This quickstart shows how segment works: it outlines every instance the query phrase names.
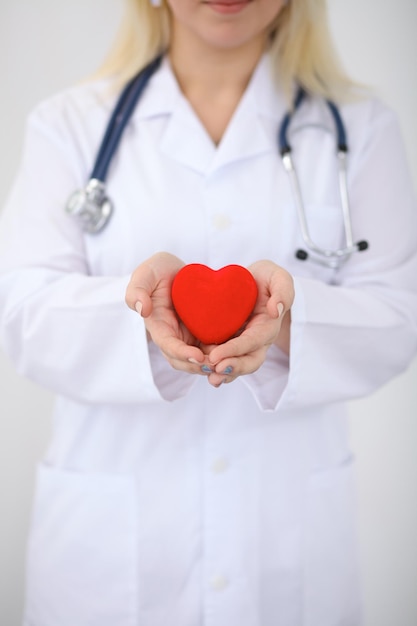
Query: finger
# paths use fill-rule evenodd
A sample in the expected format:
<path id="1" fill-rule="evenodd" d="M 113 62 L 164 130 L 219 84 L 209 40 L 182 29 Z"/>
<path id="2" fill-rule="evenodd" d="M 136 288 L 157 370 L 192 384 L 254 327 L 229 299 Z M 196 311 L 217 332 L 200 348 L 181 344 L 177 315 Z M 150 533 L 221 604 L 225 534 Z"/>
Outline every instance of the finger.
<path id="1" fill-rule="evenodd" d="M 210 353 L 209 357 L 209 361 L 214 364 L 218 364 L 226 359 L 248 355 L 271 343 L 271 338 L 279 331 L 279 327 L 275 322 L 273 327 L 269 324 L 265 324 L 257 326 L 251 329 L 247 328 L 241 335 L 230 340 L 225 343 L 215 347 Z"/>
<path id="2" fill-rule="evenodd" d="M 176 370 L 194 375 L 207 376 L 207 374 L 203 370 L 201 364 L 196 363 L 192 360 L 185 360 L 187 361 L 168 357 L 162 350 L 161 352 L 166 359 L 170 366 Z"/>
<path id="3" fill-rule="evenodd" d="M 273 263 L 269 261 L 257 261 L 249 268 L 258 284 L 262 286 L 268 298 L 268 312 L 273 317 L 277 316 L 277 307 L 279 303 L 283 303 L 285 312 L 291 307 L 294 299 L 294 285 L 292 276 L 285 270 L 277 266 Z"/>
<path id="4" fill-rule="evenodd" d="M 228 376 L 214 372 L 206 377 L 210 385 L 217 388 L 224 384 L 228 384 L 234 381 L 237 378 L 234 376 Z"/>
<path id="5" fill-rule="evenodd" d="M 132 310 L 136 310 L 137 301 L 142 303 L 142 316 L 147 317 L 152 313 L 152 302 L 151 297 L 161 280 L 165 278 L 168 282 L 172 280 L 177 272 L 184 263 L 173 255 L 166 253 L 157 253 L 141 264 L 132 274 L 131 278 L 126 291 L 125 299 L 127 304 Z"/>
<path id="6" fill-rule="evenodd" d="M 271 281 L 270 288 L 270 296 L 267 302 L 267 311 L 273 319 L 282 315 L 291 308 L 294 298 L 294 292 L 293 283 L 288 280 L 287 276 L 274 275 Z"/>
<path id="7" fill-rule="evenodd" d="M 128 307 L 137 312 L 143 317 L 147 317 L 151 314 L 153 306 L 151 298 L 147 291 L 142 287 L 134 287 L 133 285 L 129 285 L 126 292 L 125 300 Z"/>
<path id="8" fill-rule="evenodd" d="M 227 380 L 236 378 L 240 376 L 250 374 L 258 370 L 265 360 L 268 347 L 264 346 L 249 354 L 234 358 L 228 358 L 219 362 L 215 367 L 215 373 L 219 376 L 221 376 Z"/>
<path id="9" fill-rule="evenodd" d="M 170 356 L 166 354 L 161 350 L 161 352 L 168 362 L 174 369 L 192 374 L 197 375 L 208 377 L 210 374 L 214 374 L 214 369 L 205 361 L 200 361 L 193 357 L 188 358 L 187 360 L 182 359 L 178 359 Z M 200 357 L 204 357 L 200 353 Z"/>
<path id="10" fill-rule="evenodd" d="M 200 369 L 203 364 L 205 359 L 204 355 L 198 347 L 189 345 L 179 338 L 174 336 L 167 336 L 163 337 L 158 337 L 154 342 L 159 348 L 166 358 L 171 362 L 180 362 L 193 370 Z"/>
<path id="11" fill-rule="evenodd" d="M 271 318 L 278 319 L 283 317 L 287 311 L 285 304 L 281 301 L 276 301 L 280 298 L 271 296 L 266 305 L 267 311 Z"/>

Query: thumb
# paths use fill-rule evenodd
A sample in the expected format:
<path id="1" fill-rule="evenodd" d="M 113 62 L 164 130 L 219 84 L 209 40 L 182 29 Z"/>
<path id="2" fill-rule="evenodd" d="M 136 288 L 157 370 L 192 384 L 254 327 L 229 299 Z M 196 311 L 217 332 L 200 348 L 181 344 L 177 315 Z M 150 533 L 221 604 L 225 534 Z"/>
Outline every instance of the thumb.
<path id="1" fill-rule="evenodd" d="M 143 286 L 134 284 L 131 280 L 126 290 L 125 301 L 129 308 L 137 312 L 143 317 L 147 317 L 151 314 L 153 306 L 152 305 L 152 301 L 150 295 L 152 291 L 149 292 L 147 288 Z"/>
<path id="2" fill-rule="evenodd" d="M 133 308 L 141 317 L 145 318 L 149 316 L 152 312 L 153 307 L 151 298 L 145 289 L 139 287 L 135 289 L 135 296 L 132 295 L 133 299 L 132 301 L 135 300 Z"/>

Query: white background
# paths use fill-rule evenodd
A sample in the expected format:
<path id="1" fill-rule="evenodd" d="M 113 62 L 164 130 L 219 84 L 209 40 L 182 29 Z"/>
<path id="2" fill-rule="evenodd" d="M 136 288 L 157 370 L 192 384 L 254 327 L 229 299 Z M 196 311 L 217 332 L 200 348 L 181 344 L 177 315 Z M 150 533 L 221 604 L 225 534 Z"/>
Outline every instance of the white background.
<path id="1" fill-rule="evenodd" d="M 358 505 L 366 621 L 365 626 L 416 626 L 417 622 L 417 419 L 417 359 L 408 371 L 370 398 L 353 403 L 351 409 L 352 446 L 358 462 Z M 25 117 L 30 109 L 40 100 L 86 76 L 97 67 L 107 50 L 122 11 L 122 0 L 1 0 L 0 9 L 0 173 L 0 207 L 4 204 L 20 155 Z M 0 352 L 0 623 L 5 626 L 20 626 L 22 613 L 24 570 L 24 553 L 33 487 L 34 469 L 48 442 L 52 401 L 50 395 L 17 377 L 5 356 Z M 417 0 L 329 0 L 330 17 L 335 39 L 344 64 L 353 77 L 374 87 L 376 91 L 399 115 L 414 181 L 417 188 L 417 40 L 415 33 L 417 22 Z M 44 182 L 48 185 L 48 171 Z"/>

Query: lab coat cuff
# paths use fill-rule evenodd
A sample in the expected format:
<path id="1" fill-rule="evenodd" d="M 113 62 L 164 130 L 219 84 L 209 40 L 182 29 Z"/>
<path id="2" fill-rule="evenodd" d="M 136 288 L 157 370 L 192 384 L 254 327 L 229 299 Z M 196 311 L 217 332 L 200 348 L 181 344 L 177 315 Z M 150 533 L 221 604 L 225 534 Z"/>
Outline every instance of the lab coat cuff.
<path id="1" fill-rule="evenodd" d="M 162 399 L 170 402 L 178 399 L 186 395 L 191 389 L 195 383 L 198 377 L 186 372 L 182 372 L 174 369 L 163 355 L 158 347 L 151 341 L 148 342 L 148 350 L 153 379 L 155 385 Z"/>
<path id="2" fill-rule="evenodd" d="M 242 378 L 243 382 L 251 392 L 260 410 L 267 412 L 275 412 L 283 409 L 290 408 L 296 397 L 297 387 L 297 375 L 298 369 L 296 365 L 302 350 L 302 337 L 306 319 L 305 308 L 305 301 L 303 291 L 298 281 L 294 278 L 295 297 L 291 312 L 290 356 L 286 355 L 275 346 L 271 346 L 264 362 L 260 369 L 249 375 Z"/>
<path id="3" fill-rule="evenodd" d="M 145 324 L 143 318 L 135 312 L 129 310 L 126 306 L 124 315 L 130 319 L 129 323 L 125 325 L 125 330 L 119 329 L 119 339 L 127 339 L 123 342 L 126 346 L 130 335 L 130 354 L 124 353 L 124 362 L 128 364 L 127 379 L 123 387 L 125 388 L 123 402 L 137 402 L 156 403 L 164 400 L 154 379 Z M 103 298 L 102 306 L 110 307 L 117 303 L 124 303 L 126 288 L 131 275 L 113 279 L 108 285 Z"/>

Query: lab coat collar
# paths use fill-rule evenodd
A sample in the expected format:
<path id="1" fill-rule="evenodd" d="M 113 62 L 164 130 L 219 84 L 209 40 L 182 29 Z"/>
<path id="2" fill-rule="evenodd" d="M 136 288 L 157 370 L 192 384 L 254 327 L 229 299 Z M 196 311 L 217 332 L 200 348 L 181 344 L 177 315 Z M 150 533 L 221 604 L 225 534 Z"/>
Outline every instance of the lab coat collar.
<path id="1" fill-rule="evenodd" d="M 136 113 L 136 120 L 162 117 L 167 117 L 167 123 L 160 140 L 160 149 L 165 155 L 202 174 L 209 176 L 225 166 L 234 162 L 277 150 L 276 138 L 266 131 L 266 117 L 278 126 L 285 110 L 285 98 L 272 79 L 269 56 L 265 54 L 261 59 L 219 145 L 215 146 L 202 124 L 181 91 L 169 63 L 168 59 L 164 59 L 160 69 L 152 79 L 152 88 L 146 91 Z"/>

